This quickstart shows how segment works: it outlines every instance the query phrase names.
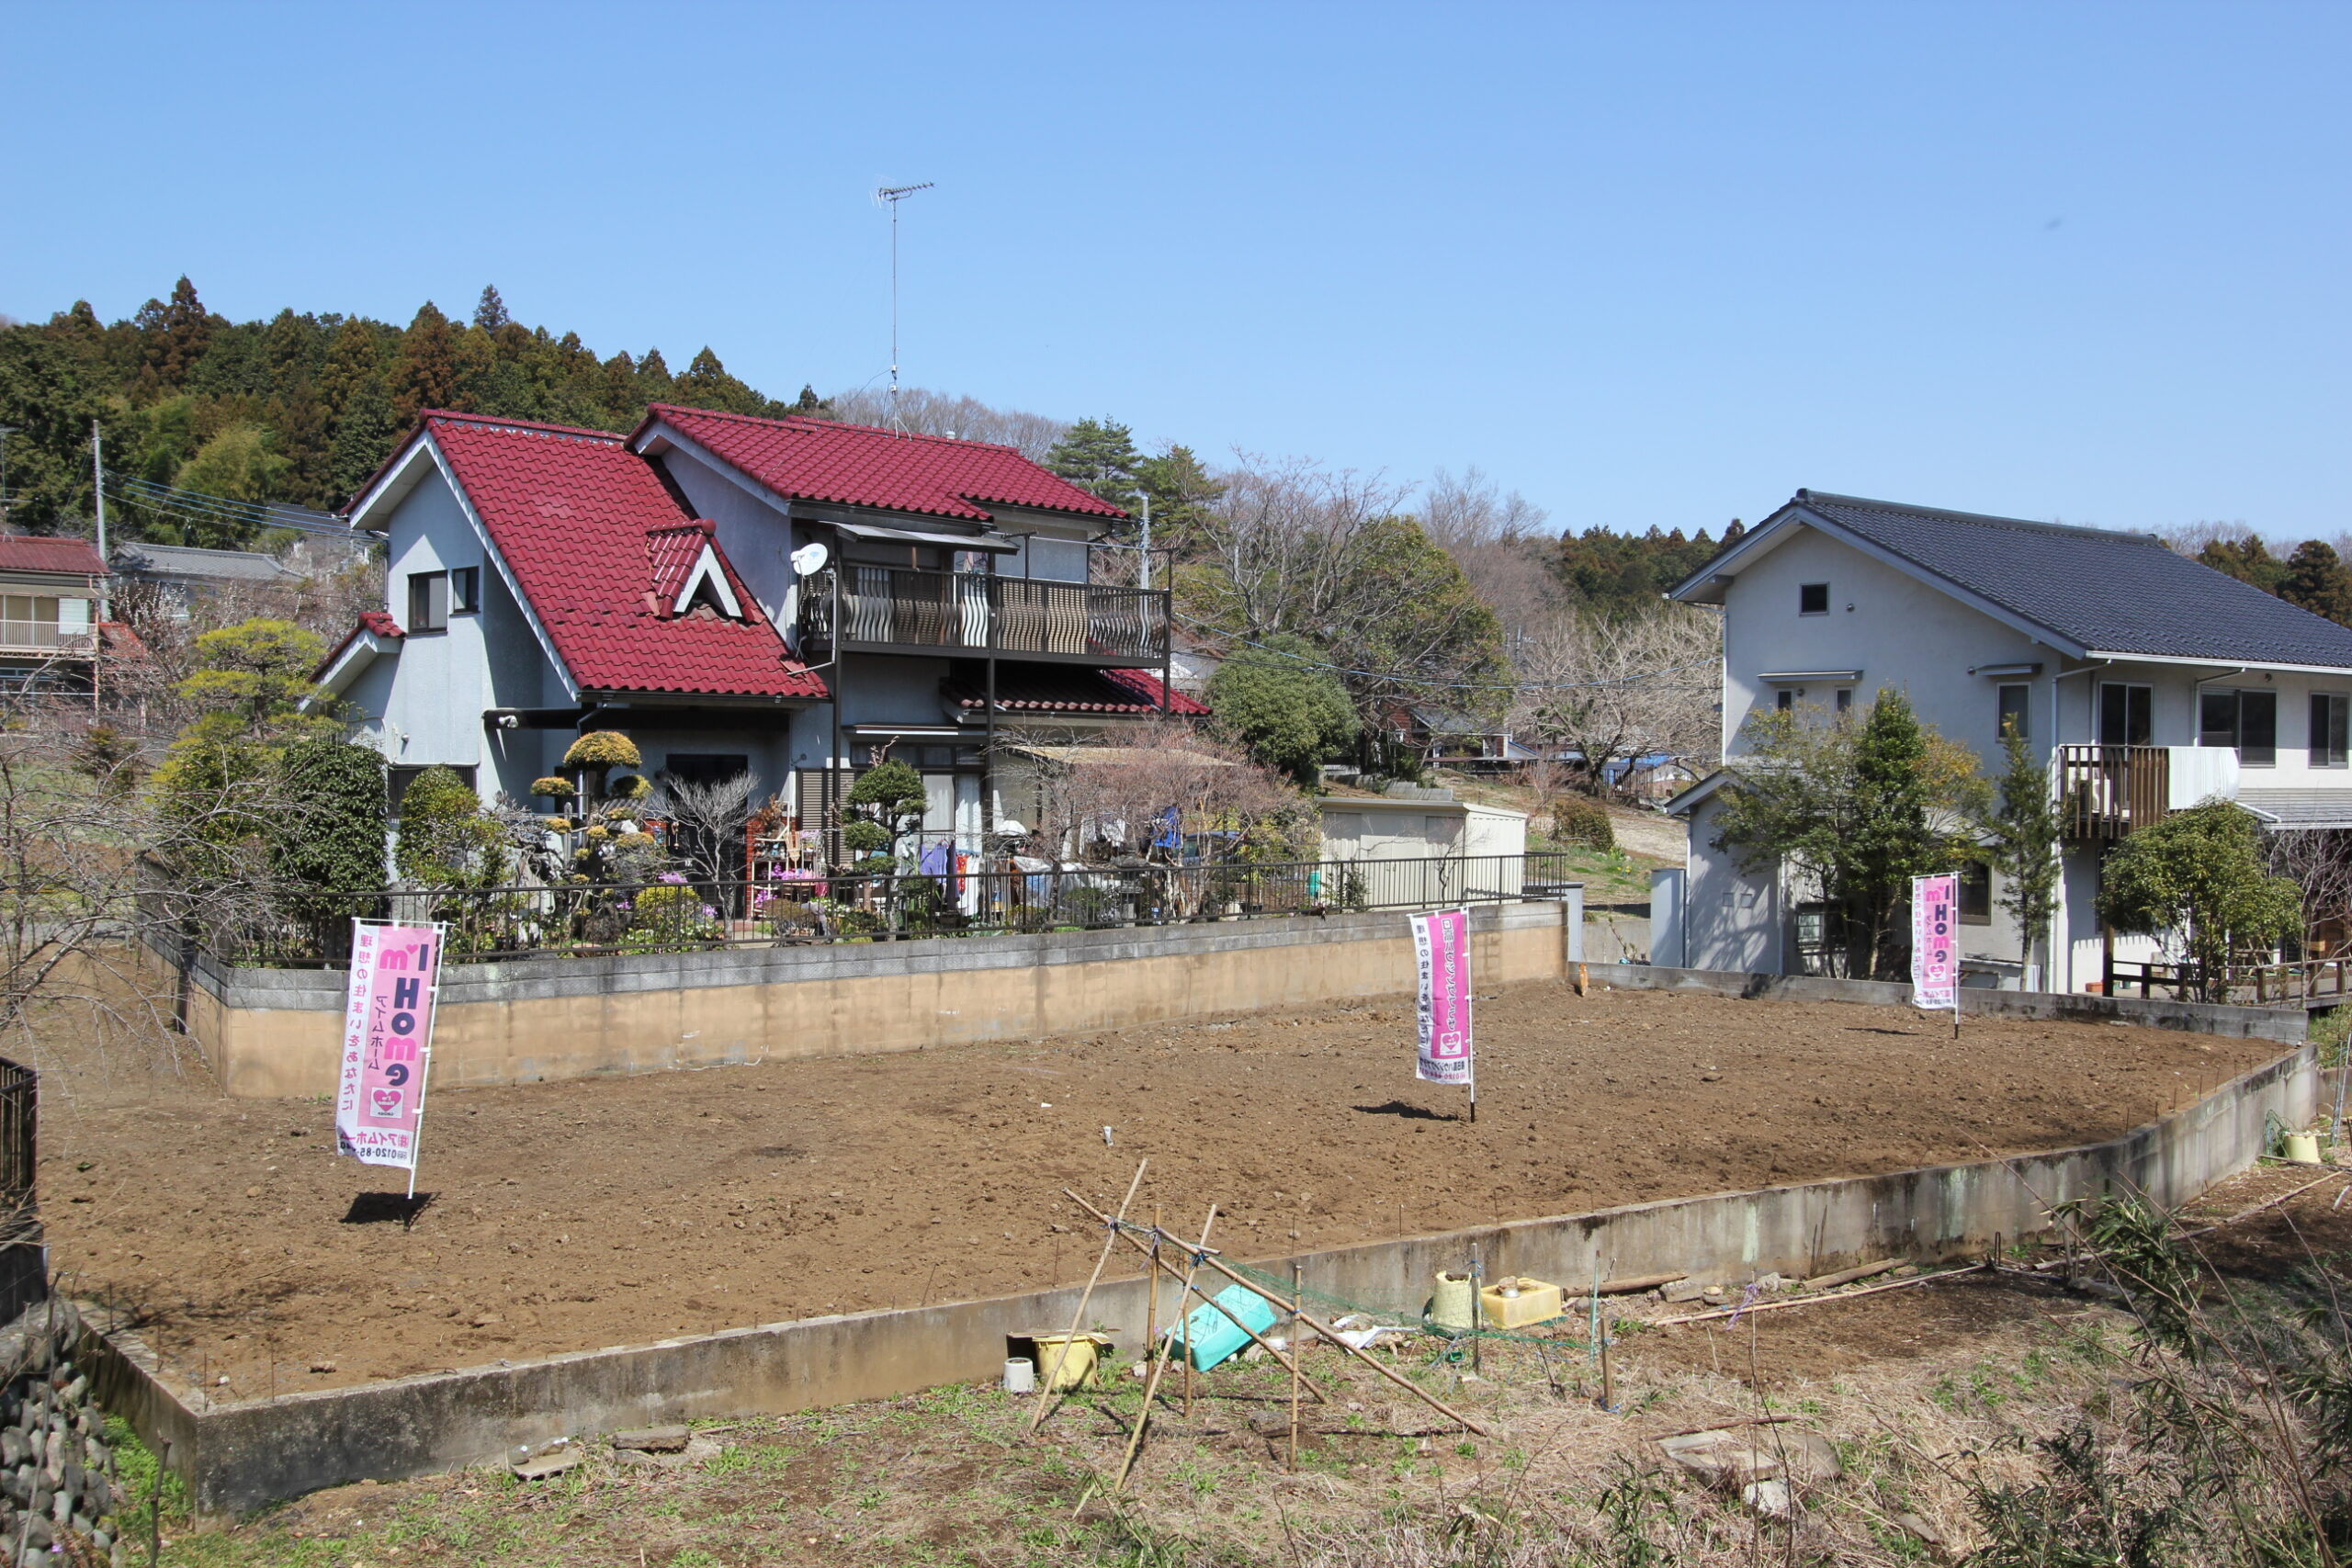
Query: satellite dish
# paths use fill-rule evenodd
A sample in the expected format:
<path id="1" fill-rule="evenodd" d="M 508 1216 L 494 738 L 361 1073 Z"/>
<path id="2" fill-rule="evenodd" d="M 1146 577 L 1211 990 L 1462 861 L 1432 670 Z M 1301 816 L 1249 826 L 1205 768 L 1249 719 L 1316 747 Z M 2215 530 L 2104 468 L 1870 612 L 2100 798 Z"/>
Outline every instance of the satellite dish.
<path id="1" fill-rule="evenodd" d="M 825 545 L 820 542 L 812 542 L 791 553 L 789 560 L 796 573 L 802 576 L 810 575 L 821 570 L 829 559 L 829 553 Z"/>

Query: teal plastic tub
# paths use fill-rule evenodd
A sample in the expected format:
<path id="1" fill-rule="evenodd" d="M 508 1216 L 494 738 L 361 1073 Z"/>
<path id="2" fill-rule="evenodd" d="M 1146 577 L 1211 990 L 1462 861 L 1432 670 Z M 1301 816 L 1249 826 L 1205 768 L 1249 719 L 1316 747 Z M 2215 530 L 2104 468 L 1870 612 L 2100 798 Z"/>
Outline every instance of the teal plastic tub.
<path id="1" fill-rule="evenodd" d="M 1261 1336 L 1276 1322 L 1277 1311 L 1263 1296 L 1236 1283 L 1214 1298 L 1216 1305 L 1203 1304 L 1185 1318 L 1180 1335 L 1192 1365 L 1198 1371 L 1208 1371 L 1250 1344 L 1250 1337 L 1234 1320 Z"/>

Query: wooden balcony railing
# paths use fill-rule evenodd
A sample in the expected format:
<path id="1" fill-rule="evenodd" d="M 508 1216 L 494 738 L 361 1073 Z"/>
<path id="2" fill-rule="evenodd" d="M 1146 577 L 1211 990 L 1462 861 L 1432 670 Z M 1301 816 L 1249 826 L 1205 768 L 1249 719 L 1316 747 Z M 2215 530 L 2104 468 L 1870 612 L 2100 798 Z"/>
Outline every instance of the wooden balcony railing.
<path id="1" fill-rule="evenodd" d="M 2065 745 L 2060 748 L 2058 806 L 2066 836 L 2077 840 L 2116 840 L 2159 821 L 2169 810 L 2169 749 L 2156 746 Z"/>
<path id="2" fill-rule="evenodd" d="M 804 651 L 822 656 L 837 646 L 865 649 L 954 650 L 1138 664 L 1159 663 L 1168 656 L 1170 593 L 1161 590 L 853 564 L 811 574 L 801 581 L 798 624 Z"/>

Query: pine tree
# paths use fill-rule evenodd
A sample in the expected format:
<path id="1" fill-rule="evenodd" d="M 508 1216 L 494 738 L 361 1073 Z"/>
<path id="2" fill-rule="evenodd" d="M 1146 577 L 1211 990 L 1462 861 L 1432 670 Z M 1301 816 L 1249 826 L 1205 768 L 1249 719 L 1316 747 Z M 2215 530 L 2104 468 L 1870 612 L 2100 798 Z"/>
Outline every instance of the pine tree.
<path id="1" fill-rule="evenodd" d="M 456 333 L 447 317 L 429 300 L 419 310 L 402 337 L 389 385 L 394 421 L 403 428 L 413 423 L 422 409 L 454 407 L 459 395 Z"/>
<path id="2" fill-rule="evenodd" d="M 638 364 L 635 379 L 635 401 L 639 413 L 646 403 L 673 400 L 676 394 L 675 383 L 658 347 L 650 348 L 643 360 Z M 628 422 L 633 423 L 638 415 L 630 414 Z"/>
<path id="3" fill-rule="evenodd" d="M 1114 505 L 1131 509 L 1137 497 L 1137 468 L 1142 457 L 1134 446 L 1129 428 L 1112 420 L 1086 418 L 1078 421 L 1046 456 L 1046 468 Z"/>
<path id="4" fill-rule="evenodd" d="M 298 384 L 309 381 L 321 367 L 326 334 L 314 316 L 298 315 L 289 309 L 282 310 L 271 321 L 263 338 L 262 354 L 269 396 L 282 400 L 289 397 Z"/>
<path id="5" fill-rule="evenodd" d="M 624 349 L 613 356 L 601 367 L 603 417 L 597 423 L 618 428 L 633 425 L 643 410 L 638 384 L 638 368 L 633 355 Z"/>
<path id="6" fill-rule="evenodd" d="M 273 407 L 271 423 L 277 449 L 288 465 L 278 484 L 284 498 L 300 505 L 332 511 L 340 503 L 334 486 L 334 432 L 323 403 L 307 378 Z"/>
<path id="7" fill-rule="evenodd" d="M 675 395 L 679 400 L 694 406 L 742 413 L 763 413 L 766 401 L 743 382 L 727 372 L 718 355 L 706 344 L 692 361 L 686 372 L 677 379 Z"/>
<path id="8" fill-rule="evenodd" d="M 472 316 L 472 325 L 487 332 L 495 332 L 513 321 L 495 286 L 485 285 Z"/>
<path id="9" fill-rule="evenodd" d="M 2217 539 L 2207 544 L 2196 558 L 2202 563 L 2276 595 L 2286 574 L 2286 566 L 2270 554 L 2263 539 L 2250 533 L 2239 540 Z"/>
<path id="10" fill-rule="evenodd" d="M 1159 455 L 1141 458 L 1136 467 L 1136 490 L 1149 499 L 1154 547 L 1170 549 L 1187 555 L 1200 536 L 1209 518 L 1209 510 L 1222 495 L 1223 489 L 1189 447 L 1172 444 Z"/>
<path id="11" fill-rule="evenodd" d="M 2352 574 L 2330 545 L 2316 539 L 2301 543 L 2289 558 L 2282 581 L 2277 591 L 2285 601 L 2344 625 L 2352 625 Z"/>
<path id="12" fill-rule="evenodd" d="M 502 365 L 494 338 L 481 327 L 470 325 L 454 333 L 454 361 L 456 369 L 452 400 L 446 407 L 470 412 L 488 410 L 494 392 L 496 374 Z M 533 412 L 515 411 L 509 417 L 534 417 Z M 523 401 L 535 401 L 526 389 L 522 394 Z"/>

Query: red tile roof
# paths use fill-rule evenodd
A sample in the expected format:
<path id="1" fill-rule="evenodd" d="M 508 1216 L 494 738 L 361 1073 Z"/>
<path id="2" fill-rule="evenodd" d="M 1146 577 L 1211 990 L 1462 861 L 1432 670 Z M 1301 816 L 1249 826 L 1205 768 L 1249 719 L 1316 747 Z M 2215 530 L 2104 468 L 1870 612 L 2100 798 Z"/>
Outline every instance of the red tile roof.
<path id="1" fill-rule="evenodd" d="M 666 619 L 647 605 L 653 535 L 694 525 L 649 466 L 614 434 L 430 410 L 422 422 L 462 487 L 571 677 L 583 690 L 823 698 L 825 683 L 797 660 L 720 557 L 749 618 L 741 621 L 698 615 Z"/>
<path id="2" fill-rule="evenodd" d="M 898 432 L 803 417 L 763 419 L 655 403 L 629 440 L 634 446 L 653 424 L 667 426 L 783 497 L 982 522 L 993 521 L 989 504 L 1051 511 L 1107 519 L 1125 519 L 1126 513 L 1046 469 L 1009 446 Z"/>
<path id="3" fill-rule="evenodd" d="M 360 613 L 359 620 L 361 626 L 381 637 L 399 638 L 405 635 L 391 615 L 386 611 L 370 610 Z"/>
<path id="4" fill-rule="evenodd" d="M 50 536 L 0 536 L 0 570 L 99 576 L 107 574 L 108 570 L 91 541 L 76 538 Z"/>
<path id="5" fill-rule="evenodd" d="M 1159 712 L 1162 685 L 1158 677 L 1139 670 L 1072 667 L 1000 666 L 995 688 L 999 712 L 1098 713 L 1111 715 L 1137 715 Z M 980 711 L 987 706 L 987 688 L 981 683 L 959 680 L 949 686 L 949 697 L 960 707 Z M 1169 711 L 1178 716 L 1204 716 L 1211 711 L 1193 697 L 1175 692 Z"/>
<path id="6" fill-rule="evenodd" d="M 398 639 L 405 635 L 388 611 L 368 610 L 360 613 L 353 628 L 319 661 L 311 677 L 313 682 L 322 679 L 356 640 L 365 634 L 372 633 L 380 637 Z"/>

